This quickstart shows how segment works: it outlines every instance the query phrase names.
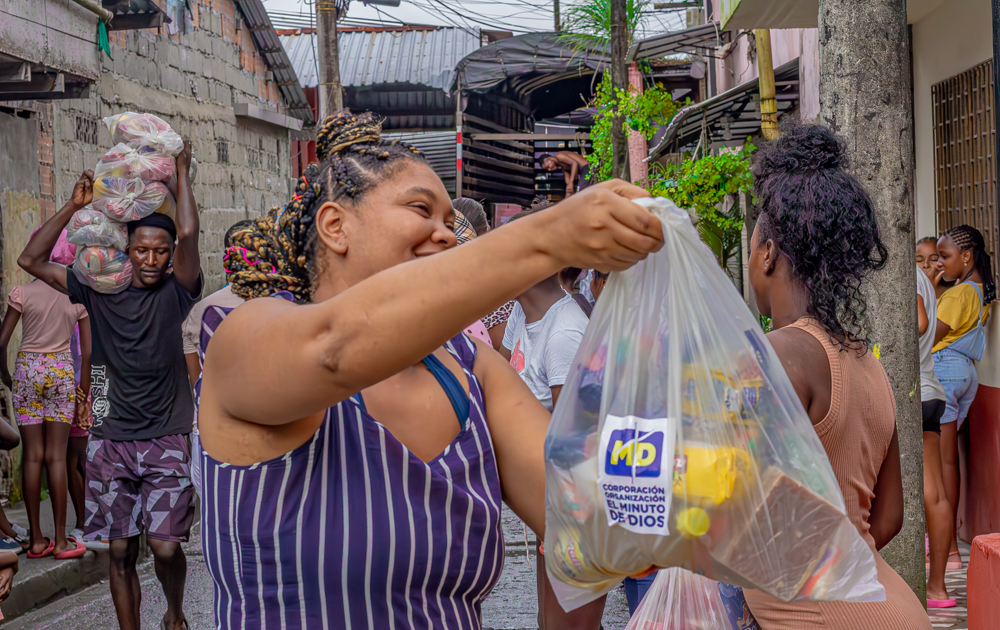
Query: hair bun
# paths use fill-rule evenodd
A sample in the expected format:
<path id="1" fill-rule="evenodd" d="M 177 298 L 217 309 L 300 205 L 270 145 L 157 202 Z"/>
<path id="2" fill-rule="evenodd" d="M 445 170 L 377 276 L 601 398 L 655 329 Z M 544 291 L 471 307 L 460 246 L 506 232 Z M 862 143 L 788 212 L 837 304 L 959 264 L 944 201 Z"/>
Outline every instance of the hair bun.
<path id="1" fill-rule="evenodd" d="M 342 153 L 353 145 L 363 145 L 378 144 L 381 139 L 382 122 L 375 117 L 370 111 L 358 115 L 352 114 L 348 109 L 326 118 L 316 136 L 316 153 L 318 160 L 324 161 L 333 155 Z"/>
<path id="2" fill-rule="evenodd" d="M 846 168 L 847 162 L 844 143 L 828 127 L 817 125 L 806 125 L 796 122 L 789 124 L 782 124 L 779 138 L 769 143 L 769 150 L 759 152 L 759 164 L 768 172 L 818 171 L 826 169 Z"/>

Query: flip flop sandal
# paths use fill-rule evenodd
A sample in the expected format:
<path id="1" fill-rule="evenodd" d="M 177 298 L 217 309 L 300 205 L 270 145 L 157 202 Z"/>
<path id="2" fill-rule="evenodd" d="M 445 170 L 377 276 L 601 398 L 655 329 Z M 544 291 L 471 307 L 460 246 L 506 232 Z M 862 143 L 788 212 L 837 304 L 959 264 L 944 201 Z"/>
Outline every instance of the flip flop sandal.
<path id="1" fill-rule="evenodd" d="M 66 559 L 73 559 L 82 557 L 86 553 L 87 549 L 73 537 L 67 537 L 67 540 L 73 542 L 75 546 L 71 549 L 60 553 L 54 554 L 54 558 L 59 560 Z"/>
<path id="2" fill-rule="evenodd" d="M 940 600 L 928 599 L 926 600 L 927 608 L 951 608 L 957 606 L 957 600 L 954 598 L 950 598 L 948 599 Z"/>
<path id="3" fill-rule="evenodd" d="M 959 570 L 963 568 L 963 563 L 959 552 L 954 552 L 950 553 L 949 552 L 948 561 L 946 565 L 946 570 Z M 958 560 L 952 560 L 952 557 L 956 557 Z"/>
<path id="4" fill-rule="evenodd" d="M 38 554 L 31 553 L 30 549 L 27 553 L 27 557 L 30 559 L 37 559 L 46 557 L 52 554 L 54 550 L 55 544 L 54 540 L 46 538 L 46 540 L 49 540 L 49 544 L 44 551 Z"/>
<path id="5" fill-rule="evenodd" d="M 167 630 L 166 622 L 165 621 L 161 619 L 160 629 L 163 630 Z M 186 630 L 190 630 L 190 627 L 186 619 L 181 623 L 183 623 Z"/>

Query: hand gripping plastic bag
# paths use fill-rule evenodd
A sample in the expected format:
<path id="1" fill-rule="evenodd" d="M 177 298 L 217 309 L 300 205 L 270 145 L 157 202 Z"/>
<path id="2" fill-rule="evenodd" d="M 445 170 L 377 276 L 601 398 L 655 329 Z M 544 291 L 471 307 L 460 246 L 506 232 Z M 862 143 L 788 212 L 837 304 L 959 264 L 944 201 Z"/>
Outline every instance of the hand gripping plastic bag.
<path id="1" fill-rule="evenodd" d="M 78 246 L 95 246 L 112 247 L 122 250 L 127 249 L 128 239 L 126 224 L 109 219 L 106 215 L 88 206 L 74 213 L 66 229 L 68 242 Z"/>
<path id="2" fill-rule="evenodd" d="M 165 184 L 158 182 L 143 183 L 142 179 L 131 179 L 107 177 L 95 180 L 92 206 L 116 221 L 126 222 L 140 219 L 151 214 L 163 205 L 165 197 L 169 192 Z"/>
<path id="3" fill-rule="evenodd" d="M 570 611 L 609 591 L 626 576 L 644 573 L 651 567 L 681 567 L 727 584 L 757 588 L 784 601 L 811 600 L 883 601 L 872 551 L 845 515 L 844 500 L 825 452 L 780 363 L 740 295 L 697 234 L 687 214 L 665 198 L 638 200 L 662 219 L 665 241 L 663 248 L 629 270 L 611 276 L 596 307 L 551 420 L 545 445 L 547 503 L 545 545 L 546 569 L 562 607 Z"/>
<path id="4" fill-rule="evenodd" d="M 137 148 L 132 148 L 122 142 L 115 146 L 102 157 L 95 170 L 95 179 L 110 177 L 131 179 L 138 178 L 146 182 L 156 181 L 167 182 L 175 176 L 176 166 L 175 158 L 169 155 L 161 153 L 150 147 L 144 146 Z"/>
<path id="5" fill-rule="evenodd" d="M 125 252 L 111 247 L 92 246 L 78 249 L 76 259 L 73 267 L 78 279 L 100 293 L 112 294 L 121 292 L 130 284 L 132 276 L 132 264 Z"/>
<path id="6" fill-rule="evenodd" d="M 176 157 L 183 149 L 183 141 L 179 135 L 173 131 L 168 123 L 155 115 L 146 113 L 125 112 L 112 116 L 107 117 L 102 120 L 109 129 L 113 144 L 124 143 L 133 148 L 149 147 L 160 153 Z"/>
<path id="7" fill-rule="evenodd" d="M 761 630 L 753 616 L 739 587 L 723 584 L 679 568 L 661 569 L 639 606 L 629 620 L 626 630 Z"/>

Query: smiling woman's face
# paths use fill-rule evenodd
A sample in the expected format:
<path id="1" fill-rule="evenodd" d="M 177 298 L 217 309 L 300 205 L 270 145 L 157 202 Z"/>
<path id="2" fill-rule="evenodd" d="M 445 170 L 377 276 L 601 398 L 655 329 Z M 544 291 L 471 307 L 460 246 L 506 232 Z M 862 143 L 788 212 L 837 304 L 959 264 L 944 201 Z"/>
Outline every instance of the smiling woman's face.
<path id="1" fill-rule="evenodd" d="M 392 172 L 385 180 L 370 191 L 355 205 L 346 205 L 339 211 L 326 203 L 317 213 L 316 220 L 320 238 L 330 251 L 324 253 L 327 264 L 320 267 L 320 284 L 335 278 L 351 286 L 379 272 L 420 257 L 438 253 L 456 245 L 457 241 L 453 230 L 455 216 L 448 193 L 440 179 L 428 165 L 415 160 L 409 160 Z"/>

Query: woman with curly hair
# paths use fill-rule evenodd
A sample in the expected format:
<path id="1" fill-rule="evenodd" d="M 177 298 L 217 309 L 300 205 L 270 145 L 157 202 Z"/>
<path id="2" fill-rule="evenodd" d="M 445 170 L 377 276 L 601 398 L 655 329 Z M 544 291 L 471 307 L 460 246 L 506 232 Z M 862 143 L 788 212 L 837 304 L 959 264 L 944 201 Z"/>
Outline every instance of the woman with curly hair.
<path id="1" fill-rule="evenodd" d="M 849 518 L 872 549 L 886 600 L 866 603 L 826 602 L 782 602 L 755 589 L 744 592 L 751 611 L 762 627 L 771 630 L 851 629 L 892 630 L 931 629 L 928 617 L 914 593 L 877 552 L 899 532 L 903 521 L 903 497 L 893 392 L 883 368 L 870 350 L 870 340 L 864 336 L 865 302 L 859 286 L 870 272 L 883 266 L 887 256 L 870 199 L 860 183 L 845 171 L 844 145 L 828 128 L 797 125 L 785 126 L 779 138 L 762 147 L 754 160 L 754 189 L 760 213 L 751 242 L 749 278 L 760 313 L 772 318 L 774 331 L 767 336 L 784 367 L 828 455 L 843 494 Z"/>
<path id="2" fill-rule="evenodd" d="M 957 431 L 965 420 L 978 389 L 978 377 L 975 362 L 982 358 L 985 348 L 984 324 L 989 315 L 989 305 L 997 297 L 990 256 L 986 252 L 984 238 L 978 230 L 968 225 L 960 225 L 949 230 L 939 239 L 937 268 L 941 279 L 955 283 L 938 299 L 933 350 L 934 356 L 934 371 L 945 391 L 945 410 L 940 420 L 941 432 L 940 439 L 944 487 L 953 515 L 956 519 L 960 492 L 960 478 L 958 460 Z M 956 538 L 953 534 L 948 559 L 948 569 L 961 569 L 962 563 Z"/>
<path id="3" fill-rule="evenodd" d="M 456 248 L 452 206 L 444 186 L 417 151 L 402 143 L 384 141 L 372 115 L 343 112 L 324 121 L 316 137 L 318 164 L 309 166 L 292 200 L 237 236 L 237 248 L 226 262 L 235 293 L 250 299 L 220 322 L 206 348 L 199 411 L 203 481 L 203 536 L 205 556 L 215 584 L 215 615 L 217 628 L 480 628 L 480 605 L 498 579 L 504 556 L 499 504 L 503 501 L 541 537 L 544 532 L 544 438 L 550 416 L 500 355 L 461 333 L 463 327 L 568 265 L 624 270 L 662 246 L 662 227 L 650 213 L 628 200 L 648 193 L 623 181 L 598 185 L 557 206 Z"/>

